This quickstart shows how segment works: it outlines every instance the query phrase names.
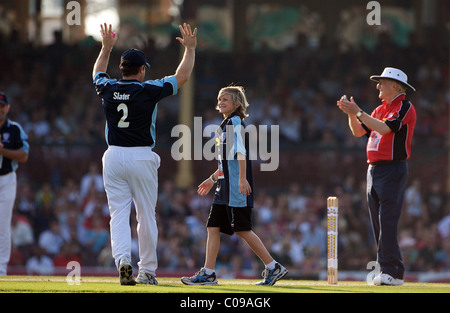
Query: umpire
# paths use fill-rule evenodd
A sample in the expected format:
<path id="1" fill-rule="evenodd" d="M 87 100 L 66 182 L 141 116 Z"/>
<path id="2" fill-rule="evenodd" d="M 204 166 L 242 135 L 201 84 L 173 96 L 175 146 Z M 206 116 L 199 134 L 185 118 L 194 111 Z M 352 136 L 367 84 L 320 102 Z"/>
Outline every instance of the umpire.
<path id="1" fill-rule="evenodd" d="M 376 87 L 382 102 L 370 115 L 361 110 L 352 97 L 348 100 L 343 96 L 337 103 L 338 107 L 348 115 L 349 126 L 354 136 L 359 137 L 365 135 L 369 138 L 367 144 L 367 161 L 369 165 L 367 173 L 367 197 L 371 221 L 378 249 L 377 254 L 377 260 L 381 271 L 373 280 L 374 285 L 388 285 L 397 286 L 403 284 L 404 266 L 402 259 L 397 237 L 397 229 L 403 203 L 404 195 L 408 173 L 408 166 L 407 162 L 411 154 L 411 143 L 416 122 L 416 114 L 414 106 L 405 98 L 407 89 L 416 90 L 407 82 L 407 75 L 401 70 L 387 66 L 381 75 L 374 75 L 369 78 L 378 82 Z"/>
<path id="2" fill-rule="evenodd" d="M 28 137 L 19 124 L 8 119 L 7 115 L 10 109 L 10 105 L 6 95 L 0 91 L 0 275 L 7 275 L 7 265 L 10 259 L 11 247 L 11 218 L 16 195 L 16 190 L 17 180 L 15 171 L 18 169 L 18 162 L 26 162 L 28 159 L 29 146 L 27 141 Z"/>

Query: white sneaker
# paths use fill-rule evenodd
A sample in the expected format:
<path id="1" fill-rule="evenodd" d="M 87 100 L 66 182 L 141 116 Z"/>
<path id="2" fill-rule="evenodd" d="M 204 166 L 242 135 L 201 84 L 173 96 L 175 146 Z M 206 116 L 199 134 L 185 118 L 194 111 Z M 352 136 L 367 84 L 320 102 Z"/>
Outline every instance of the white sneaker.
<path id="1" fill-rule="evenodd" d="M 122 257 L 119 262 L 119 270 L 120 284 L 123 285 L 136 285 L 136 282 L 133 276 L 133 271 L 131 263 L 128 257 Z"/>
<path id="2" fill-rule="evenodd" d="M 380 273 L 380 274 L 375 277 L 374 276 L 373 283 L 374 285 L 379 286 L 383 285 L 394 286 L 399 286 L 404 284 L 404 280 L 400 279 L 393 278 L 391 275 L 384 273 Z"/>
<path id="3" fill-rule="evenodd" d="M 158 282 L 155 276 L 155 275 L 149 273 L 143 272 L 145 271 L 140 270 L 136 279 L 136 283 L 139 284 L 158 285 Z"/>

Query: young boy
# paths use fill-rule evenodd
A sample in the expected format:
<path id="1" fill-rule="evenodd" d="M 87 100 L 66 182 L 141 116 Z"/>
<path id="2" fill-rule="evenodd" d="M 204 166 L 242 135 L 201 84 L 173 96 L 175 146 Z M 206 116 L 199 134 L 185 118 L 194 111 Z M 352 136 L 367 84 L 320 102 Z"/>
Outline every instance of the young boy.
<path id="1" fill-rule="evenodd" d="M 217 182 L 217 186 L 207 223 L 207 232 L 206 255 L 204 267 L 191 277 L 182 277 L 181 281 L 188 285 L 216 285 L 215 265 L 220 243 L 220 232 L 230 235 L 235 233 L 245 241 L 266 266 L 263 272 L 264 281 L 257 283 L 259 285 L 273 285 L 289 272 L 284 267 L 273 259 L 258 236 L 252 230 L 252 221 L 251 217 L 253 204 L 251 162 L 248 156 L 248 138 L 243 138 L 245 125 L 243 121 L 248 115 L 245 111 L 249 105 L 246 98 L 244 88 L 240 86 L 231 86 L 223 88 L 219 91 L 216 109 L 223 115 L 224 119 L 217 131 L 216 138 L 218 149 L 218 169 L 198 186 L 198 194 L 205 196 Z"/>

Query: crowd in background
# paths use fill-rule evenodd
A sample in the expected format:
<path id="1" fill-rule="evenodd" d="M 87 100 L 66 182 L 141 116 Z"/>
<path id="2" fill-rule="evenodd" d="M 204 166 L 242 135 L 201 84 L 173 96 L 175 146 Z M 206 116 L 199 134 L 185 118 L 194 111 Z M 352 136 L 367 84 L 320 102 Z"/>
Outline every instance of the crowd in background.
<path id="1" fill-rule="evenodd" d="M 422 46 L 397 47 L 385 37 L 374 51 L 363 50 L 340 52 L 330 47 L 309 48 L 301 44 L 282 52 L 265 50 L 234 53 L 198 52 L 195 70 L 195 115 L 203 117 L 203 124 L 220 123 L 220 116 L 215 110 L 217 92 L 222 86 L 233 83 L 245 85 L 250 106 L 246 123 L 258 125 L 280 125 L 280 148 L 289 150 L 314 146 L 356 148 L 364 152 L 365 139 L 354 139 L 348 129 L 346 116 L 336 108 L 336 102 L 343 94 L 352 95 L 366 112 L 371 112 L 379 102 L 375 84 L 367 78 L 372 74 L 379 74 L 385 66 L 399 67 L 407 73 L 417 92 L 407 94 L 416 108 L 418 117 L 413 145 L 423 149 L 439 149 L 447 144 L 450 102 L 448 48 L 440 42 Z M 21 123 L 29 137 L 31 159 L 36 149 L 45 149 L 46 145 L 104 145 L 104 118 L 100 103 L 92 84 L 91 70 L 99 49 L 99 45 L 88 40 L 76 45 L 65 45 L 58 36 L 55 44 L 38 48 L 12 38 L 0 38 L 0 57 L 0 89 L 6 92 L 11 103 L 10 118 Z M 57 266 L 65 267 L 69 261 L 76 260 L 83 266 L 113 267 L 109 237 L 109 213 L 103 186 L 99 159 L 92 159 L 88 168 L 77 168 L 78 175 L 48 181 L 30 180 L 28 174 L 19 168 L 19 184 L 12 222 L 13 250 L 10 265 L 25 266 L 30 274 L 51 274 Z M 367 263 L 375 257 L 375 247 L 366 207 L 364 175 L 344 177 L 331 188 L 322 181 L 305 181 L 299 171 L 297 181 L 286 181 L 284 185 L 272 188 L 255 181 L 254 229 L 278 261 L 294 272 L 313 277 L 326 268 L 326 197 L 331 191 L 340 198 L 339 235 L 339 268 L 343 270 L 365 270 Z M 440 171 L 442 176 L 425 182 L 418 178 L 409 180 L 399 234 L 399 240 L 407 271 L 450 271 L 450 207 L 445 186 L 447 171 Z M 197 196 L 196 188 L 178 189 L 172 177 L 161 177 L 157 210 L 159 233 L 158 249 L 159 267 L 171 271 L 183 269 L 198 269 L 203 263 L 206 234 L 205 224 L 212 198 Z M 221 243 L 217 267 L 220 277 L 232 277 L 238 273 L 251 276 L 259 275 L 262 263 L 234 236 L 225 236 Z M 179 96 L 162 100 L 158 108 L 157 131 L 157 147 L 168 147 L 174 139 L 170 137 L 170 129 L 178 123 Z M 162 51 L 154 48 L 150 40 L 146 50 L 152 67 L 146 78 L 153 79 L 174 73 L 179 50 L 171 46 Z M 117 66 L 121 51 L 114 51 L 109 69 L 112 76 L 118 77 Z M 138 260 L 135 215 L 131 214 L 130 221 L 134 235 L 133 262 Z M 69 154 L 66 167 L 78 166 L 71 163 Z"/>

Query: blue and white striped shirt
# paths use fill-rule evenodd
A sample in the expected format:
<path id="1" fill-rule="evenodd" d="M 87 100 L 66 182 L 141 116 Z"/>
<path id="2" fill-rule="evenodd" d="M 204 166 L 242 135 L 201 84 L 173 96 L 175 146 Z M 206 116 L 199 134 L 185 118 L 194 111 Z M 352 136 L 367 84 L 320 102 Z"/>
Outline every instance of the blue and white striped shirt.
<path id="1" fill-rule="evenodd" d="M 252 170 L 251 161 L 249 157 L 249 137 L 245 130 L 245 125 L 241 118 L 233 112 L 222 122 L 216 133 L 216 139 L 218 143 L 219 177 L 216 190 L 213 201 L 214 204 L 226 205 L 230 207 L 253 207 L 253 192 L 249 196 L 244 196 L 240 193 L 239 184 L 239 166 L 237 153 L 243 154 L 246 158 L 246 178 L 253 191 Z"/>

